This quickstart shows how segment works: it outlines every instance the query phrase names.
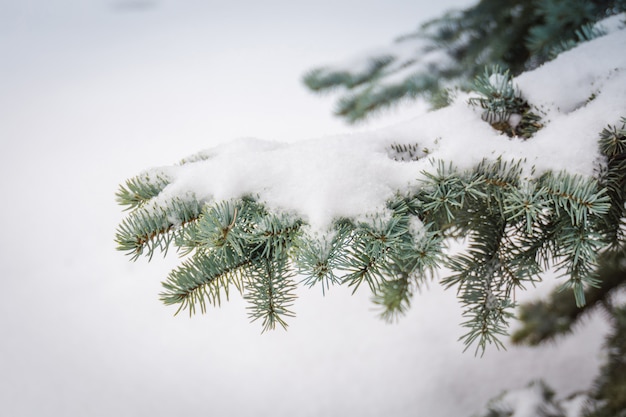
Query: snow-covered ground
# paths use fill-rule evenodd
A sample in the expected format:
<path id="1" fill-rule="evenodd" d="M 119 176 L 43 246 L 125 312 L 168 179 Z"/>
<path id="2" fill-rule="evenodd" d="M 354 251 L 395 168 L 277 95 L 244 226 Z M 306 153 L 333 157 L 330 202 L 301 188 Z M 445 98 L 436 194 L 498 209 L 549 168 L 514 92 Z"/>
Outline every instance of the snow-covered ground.
<path id="1" fill-rule="evenodd" d="M 346 289 L 335 288 L 323 298 L 320 289 L 302 290 L 290 328 L 261 335 L 259 325 L 247 323 L 244 303 L 237 297 L 204 316 L 176 317 L 157 300 L 161 281 L 178 259 L 131 262 L 115 249 L 114 230 L 123 216 L 113 197 L 119 183 L 145 168 L 169 164 L 195 152 L 245 136 L 287 142 L 353 131 L 330 116 L 331 100 L 306 93 L 298 78 L 309 68 L 350 55 L 350 51 L 378 45 L 449 6 L 468 6 L 467 0 L 439 2 L 436 9 L 427 2 L 339 2 L 234 1 L 227 5 L 200 1 L 132 0 L 79 2 L 0 0 L 0 185 L 2 192 L 0 251 L 3 299 L 0 305 L 0 414 L 14 416 L 208 416 L 403 416 L 426 415 L 447 417 L 469 415 L 503 389 L 524 387 L 530 380 L 543 378 L 562 394 L 585 388 L 598 370 L 600 336 L 606 329 L 600 318 L 590 319 L 574 337 L 539 349 L 511 348 L 507 351 L 489 350 L 482 359 L 462 353 L 460 315 L 454 292 L 445 292 L 436 284 L 415 299 L 410 313 L 393 326 L 379 320 L 365 292 L 350 296 Z M 421 110 L 405 108 L 400 113 L 356 130 L 373 127 Z"/>

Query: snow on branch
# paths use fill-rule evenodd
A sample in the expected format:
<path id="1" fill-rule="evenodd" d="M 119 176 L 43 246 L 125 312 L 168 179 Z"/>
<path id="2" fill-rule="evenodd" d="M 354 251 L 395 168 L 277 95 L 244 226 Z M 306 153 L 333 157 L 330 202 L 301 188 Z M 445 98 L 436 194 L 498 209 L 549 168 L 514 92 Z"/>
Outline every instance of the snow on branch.
<path id="1" fill-rule="evenodd" d="M 119 245 L 134 257 L 173 245 L 190 257 L 164 283 L 163 301 L 191 311 L 206 311 L 206 303 L 219 305 L 220 295 L 232 284 L 250 303 L 250 318 L 261 321 L 264 330 L 287 325 L 285 319 L 291 316 L 297 274 L 306 286 L 321 284 L 324 291 L 337 282 L 357 289 L 368 287 L 387 319 L 407 310 L 414 290 L 438 268 L 446 264 L 455 273 L 444 282 L 458 288 L 467 320 L 465 341 L 483 349 L 489 344 L 502 345 L 497 336 L 506 333 L 514 289 L 539 279 L 548 264 L 566 273 L 579 305 L 584 304 L 584 287 L 594 284 L 595 255 L 622 235 L 608 225 L 621 222 L 624 212 L 620 190 L 614 188 L 626 147 L 625 131 L 618 123 L 626 113 L 626 33 L 622 27 L 563 53 L 553 61 L 513 79 L 506 73 L 486 74 L 477 93 L 459 94 L 451 105 L 399 125 L 367 133 L 314 139 L 289 144 L 251 139 L 234 141 L 184 159 L 180 164 L 146 171 L 121 187 L 117 199 L 131 210 L 116 234 Z M 469 238 L 468 251 L 454 256 L 442 253 L 443 240 L 457 235 Z M 531 114 L 537 123 L 529 134 L 514 128 L 516 113 Z M 490 113 L 513 129 L 499 129 Z"/>

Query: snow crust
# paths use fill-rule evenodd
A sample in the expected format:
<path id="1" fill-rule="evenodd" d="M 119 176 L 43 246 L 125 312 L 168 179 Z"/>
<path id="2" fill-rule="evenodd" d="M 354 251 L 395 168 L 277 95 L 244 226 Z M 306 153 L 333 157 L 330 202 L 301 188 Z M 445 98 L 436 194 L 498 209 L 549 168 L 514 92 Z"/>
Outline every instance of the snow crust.
<path id="1" fill-rule="evenodd" d="M 435 160 L 451 161 L 458 169 L 470 169 L 484 159 L 524 160 L 526 171 L 538 175 L 550 170 L 568 172 L 587 176 L 592 175 L 599 158 L 597 143 L 599 132 L 609 124 L 616 124 L 626 113 L 626 53 L 626 29 L 615 24 L 613 18 L 608 35 L 583 44 L 530 72 L 523 74 L 514 81 L 524 96 L 543 117 L 544 128 L 528 140 L 506 137 L 482 120 L 480 110 L 467 105 L 468 95 L 459 96 L 451 106 L 431 112 L 404 123 L 371 132 L 320 138 L 291 143 L 252 139 L 241 139 L 201 152 L 203 160 L 166 168 L 173 180 L 159 198 L 167 199 L 191 193 L 203 201 L 227 200 L 249 195 L 259 198 L 272 209 L 299 215 L 315 229 L 327 229 L 333 220 L 342 217 L 359 218 L 368 213 L 384 211 L 386 202 L 398 192 L 403 193 L 420 186 L 421 173 L 435 169 Z M 389 151 L 392 144 L 418 145 L 429 157 L 406 161 L 392 159 Z"/>

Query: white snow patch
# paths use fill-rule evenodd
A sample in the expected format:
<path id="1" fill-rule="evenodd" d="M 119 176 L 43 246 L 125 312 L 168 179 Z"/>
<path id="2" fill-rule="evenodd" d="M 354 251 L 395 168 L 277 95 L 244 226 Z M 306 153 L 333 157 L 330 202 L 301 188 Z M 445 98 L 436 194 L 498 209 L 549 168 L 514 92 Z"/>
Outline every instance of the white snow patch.
<path id="1" fill-rule="evenodd" d="M 522 160 L 527 173 L 534 167 L 537 176 L 547 171 L 562 171 L 588 176 L 592 175 L 599 156 L 597 141 L 599 133 L 606 125 L 618 123 L 626 113 L 626 55 L 615 51 L 626 51 L 626 32 L 623 28 L 610 34 L 583 44 L 535 70 L 524 74 L 513 81 L 542 116 L 543 127 L 531 139 L 511 138 L 501 134 L 481 118 L 481 110 L 467 106 L 468 95 L 460 95 L 452 105 L 395 126 L 367 133 L 322 138 L 292 143 L 245 139 L 235 141 L 204 152 L 208 159 L 177 166 L 167 172 L 175 178 L 160 197 L 169 197 L 191 192 L 204 201 L 233 199 L 248 195 L 256 197 L 274 210 L 295 213 L 309 223 L 314 230 L 327 230 L 334 219 L 342 217 L 359 218 L 368 213 L 384 211 L 387 202 L 398 192 L 403 193 L 419 188 L 422 171 L 434 171 L 436 159 L 451 162 L 459 169 L 470 169 L 485 159 Z M 413 161 L 396 161 L 389 157 L 390 145 L 395 144 L 414 145 L 428 150 L 428 157 Z"/>
<path id="2" fill-rule="evenodd" d="M 624 28 L 626 25 L 626 13 L 620 13 L 622 14 L 617 14 L 609 17 L 599 22 L 594 25 L 595 27 L 603 30 L 607 33 L 611 33 Z"/>

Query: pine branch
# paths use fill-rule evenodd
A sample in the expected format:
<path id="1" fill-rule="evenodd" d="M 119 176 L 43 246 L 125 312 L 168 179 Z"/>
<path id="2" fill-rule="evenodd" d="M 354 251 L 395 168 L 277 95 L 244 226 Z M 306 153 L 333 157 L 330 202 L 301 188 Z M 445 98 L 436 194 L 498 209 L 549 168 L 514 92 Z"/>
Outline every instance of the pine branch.
<path id="1" fill-rule="evenodd" d="M 509 70 L 503 71 L 499 66 L 486 67 L 483 74 L 477 77 L 474 82 L 474 89 L 480 97 L 471 97 L 468 101 L 469 106 L 478 106 L 484 110 L 483 119 L 496 129 L 511 137 L 515 136 L 527 139 L 533 136 L 538 130 L 542 128 L 541 117 L 532 111 L 530 105 L 522 96 L 520 91 L 513 83 Z"/>
<path id="2" fill-rule="evenodd" d="M 575 176 L 559 173 L 559 174 L 546 176 L 542 182 L 545 186 L 550 196 L 557 218 L 563 210 L 570 221 L 562 219 L 554 223 L 557 227 L 555 237 L 555 251 L 553 258 L 562 260 L 556 265 L 558 270 L 563 271 L 569 278 L 563 287 L 572 289 L 576 298 L 576 303 L 580 307 L 585 304 L 584 286 L 589 285 L 597 285 L 597 281 L 593 276 L 597 260 L 597 254 L 606 244 L 604 237 L 600 234 L 594 221 L 589 220 L 591 216 L 595 219 L 606 214 L 610 207 L 610 200 L 603 189 L 599 190 L 595 181 Z"/>
<path id="3" fill-rule="evenodd" d="M 222 202 L 203 210 L 203 214 L 196 223 L 192 237 L 187 236 L 185 241 L 188 245 L 193 243 L 197 249 L 196 254 L 171 273 L 167 281 L 163 283 L 166 291 L 161 294 L 162 301 L 167 305 L 180 304 L 178 311 L 188 309 L 191 314 L 195 314 L 197 304 L 203 314 L 206 310 L 206 303 L 219 305 L 222 291 L 228 296 L 228 288 L 231 283 L 243 294 L 246 283 L 251 292 L 246 296 L 257 306 L 255 318 L 265 317 L 263 323 L 264 329 L 273 328 L 276 322 L 286 326 L 280 315 L 289 315 L 287 310 L 277 307 L 286 305 L 287 299 L 280 291 L 291 291 L 291 284 L 287 285 L 283 275 L 288 268 L 286 259 L 289 249 L 301 224 L 299 220 L 269 215 L 263 207 L 254 201 L 248 199 L 234 202 Z M 272 300 L 261 303 L 261 294 L 272 294 Z M 260 314 L 261 308 L 270 308 L 271 312 Z M 263 277 L 263 273 L 268 271 L 276 275 Z"/>
<path id="4" fill-rule="evenodd" d="M 529 182 L 523 187 L 513 188 L 503 197 L 503 213 L 509 222 L 521 222 L 520 226 L 524 228 L 524 234 L 529 235 L 535 235 L 543 230 L 548 230 L 547 224 L 542 221 L 550 206 L 548 190 L 544 187 L 538 188 L 536 182 Z M 535 227 L 540 224 L 547 227 Z"/>
<path id="5" fill-rule="evenodd" d="M 283 317 L 293 317 L 294 313 L 291 309 L 296 297 L 295 292 L 296 286 L 292 279 L 293 273 L 287 265 L 287 259 L 284 255 L 273 258 L 264 257 L 258 265 L 255 263 L 250 278 L 245 299 L 250 303 L 249 310 L 249 316 L 252 321 L 262 320 L 263 332 L 275 329 L 276 325 L 286 328 L 287 324 Z"/>
<path id="6" fill-rule="evenodd" d="M 197 248 L 214 251 L 218 251 L 225 248 L 234 252 L 244 257 L 251 247 L 249 240 L 256 231 L 258 219 L 268 215 L 263 206 L 250 199 L 240 199 L 235 201 L 222 201 L 211 206 L 205 205 L 199 220 L 193 228 L 187 228 L 186 232 L 180 241 L 180 245 L 190 252 Z"/>
<path id="7" fill-rule="evenodd" d="M 254 232 L 248 241 L 253 248 L 253 252 L 259 252 L 259 256 L 267 258 L 276 258 L 289 257 L 291 249 L 300 235 L 301 228 L 303 221 L 299 218 L 293 216 L 283 215 L 278 216 L 276 215 L 268 214 L 257 219 Z"/>
<path id="8" fill-rule="evenodd" d="M 571 49 L 581 43 L 589 41 L 605 35 L 607 32 L 602 28 L 596 26 L 590 23 L 584 24 L 574 31 L 574 37 L 572 38 L 560 40 L 557 44 L 551 47 L 548 53 L 549 58 L 553 59 L 562 53 Z"/>
<path id="9" fill-rule="evenodd" d="M 513 303 L 511 299 L 515 288 L 523 288 L 526 282 L 536 282 L 539 273 L 553 262 L 569 276 L 567 286 L 572 287 L 578 304 L 584 305 L 583 287 L 596 284 L 593 276 L 597 252 L 606 244 L 591 220 L 595 221 L 608 210 L 607 198 L 593 181 L 565 174 L 546 175 L 535 181 L 521 182 L 521 168 L 519 163 L 506 163 L 499 160 L 493 163 L 483 162 L 470 173 L 459 173 L 440 164 L 437 174 L 427 175 L 426 188 L 416 196 L 421 201 L 416 204 L 426 218 L 435 218 L 444 231 L 450 223 L 456 231 L 449 236 L 461 235 L 470 237 L 469 252 L 451 257 L 448 263 L 455 274 L 443 280 L 444 285 L 458 287 L 468 320 L 463 324 L 471 329 L 464 337 L 467 343 L 477 342 L 480 349 L 488 343 L 496 343 L 494 337 L 505 330 Z"/>
<path id="10" fill-rule="evenodd" d="M 350 243 L 351 249 L 346 259 L 344 269 L 349 273 L 342 278 L 342 283 L 346 283 L 356 291 L 363 282 L 367 283 L 372 293 L 376 294 L 382 284 L 393 269 L 391 254 L 405 252 L 409 232 L 407 212 L 397 212 L 388 220 L 376 216 L 371 223 L 360 223 L 354 230 Z"/>
<path id="11" fill-rule="evenodd" d="M 125 210 L 132 210 L 140 207 L 150 200 L 158 195 L 171 181 L 171 177 L 164 171 L 148 172 L 141 175 L 128 179 L 124 185 L 120 185 L 118 190 L 115 195 L 117 203 L 121 205 L 126 206 Z"/>
<path id="12" fill-rule="evenodd" d="M 607 357 L 598 377 L 594 382 L 590 395 L 590 399 L 583 409 L 583 417 L 626 417 L 626 307 L 623 306 L 613 311 L 612 320 L 613 329 L 606 340 L 605 346 L 607 353 Z"/>
<path id="13" fill-rule="evenodd" d="M 243 293 L 246 270 L 252 268 L 262 255 L 249 240 L 256 231 L 256 220 L 267 213 L 262 206 L 250 200 L 240 200 L 238 201 L 223 201 L 210 207 L 206 206 L 195 225 L 181 240 L 183 245 L 188 246 L 188 252 L 196 250 L 195 254 L 177 269 L 173 271 L 163 285 L 168 290 L 161 294 L 161 299 L 166 305 L 180 304 L 179 310 L 188 309 L 191 314 L 195 313 L 195 305 L 198 304 L 202 313 L 206 311 L 205 299 L 210 303 L 220 305 L 220 288 L 224 289 L 227 298 L 229 283 L 234 284 L 239 291 Z"/>
<path id="14" fill-rule="evenodd" d="M 279 326 L 286 327 L 286 318 L 293 315 L 295 264 L 304 276 L 302 283 L 309 286 L 321 283 L 323 292 L 336 282 L 356 289 L 366 282 L 385 319 L 394 319 L 409 309 L 413 292 L 441 265 L 447 263 L 453 273 L 441 282 L 458 290 L 468 331 L 462 338 L 468 347 L 475 344 L 477 353 L 490 344 L 502 347 L 501 337 L 507 330 L 516 290 L 539 280 L 541 271 L 554 267 L 568 277 L 567 286 L 572 288 L 577 306 L 583 306 L 588 295 L 591 303 L 607 302 L 602 290 L 607 294 L 620 285 L 609 280 L 599 281 L 597 273 L 607 265 L 611 245 L 622 249 L 625 189 L 624 158 L 626 119 L 620 128 L 610 126 L 600 134 L 600 148 L 606 159 L 596 179 L 562 173 L 546 173 L 537 178 L 523 178 L 522 161 L 485 160 L 472 169 L 462 171 L 442 161 L 434 162 L 434 170 L 424 172 L 421 186 L 389 201 L 384 212 L 371 215 L 361 222 L 351 219 L 338 219 L 331 234 L 312 239 L 299 216 L 271 212 L 263 205 L 250 198 L 206 204 L 191 197 L 166 199 L 159 193 L 136 205 L 119 227 L 116 236 L 120 250 L 128 251 L 135 259 L 144 252 L 151 256 L 157 248 L 165 251 L 172 244 L 191 256 L 167 276 L 161 298 L 166 305 L 179 304 L 178 311 L 205 312 L 208 304 L 219 305 L 223 297 L 228 298 L 230 285 L 234 285 L 250 303 L 250 318 L 261 321 L 264 331 Z M 442 241 L 461 236 L 469 239 L 466 251 L 449 255 L 442 253 Z M 391 149 L 395 154 L 408 153 L 411 158 L 419 150 L 413 145 L 394 144 Z"/>
<path id="15" fill-rule="evenodd" d="M 372 293 L 376 293 L 380 285 L 385 279 L 383 273 L 383 265 L 385 261 L 384 257 L 388 249 L 386 248 L 378 253 L 374 252 L 370 252 L 371 247 L 365 239 L 355 238 L 352 244 L 352 252 L 348 258 L 345 267 L 348 273 L 342 279 L 342 284 L 346 284 L 350 287 L 354 287 L 352 293 L 356 292 L 362 283 L 366 282 Z"/>
<path id="16" fill-rule="evenodd" d="M 478 188 L 471 186 L 466 188 L 458 173 L 453 167 L 451 163 L 447 166 L 443 161 L 439 161 L 437 167 L 436 173 L 431 173 L 427 171 L 422 172 L 425 178 L 423 181 L 423 187 L 415 197 L 414 205 L 416 206 L 421 217 L 433 223 L 439 228 L 443 230 L 452 226 L 452 222 L 456 219 L 456 215 L 463 206 L 465 193 L 464 189 L 469 190 L 471 192 Z"/>
<path id="17" fill-rule="evenodd" d="M 440 80 L 436 73 L 423 73 L 417 72 L 397 82 L 391 83 L 384 83 L 380 82 L 366 88 L 354 90 L 350 93 L 345 94 L 338 100 L 335 111 L 336 115 L 346 118 L 350 123 L 354 123 L 365 118 L 366 116 L 387 108 L 391 107 L 403 99 L 413 99 L 419 96 L 443 98 L 443 95 L 438 95 L 439 90 L 441 89 Z M 390 78 L 395 72 L 384 75 Z M 449 104 L 445 100 L 443 104 Z M 369 80 L 372 84 L 374 80 Z"/>
<path id="18" fill-rule="evenodd" d="M 174 241 L 182 236 L 187 225 L 197 220 L 201 211 L 201 203 L 194 198 L 181 199 L 175 198 L 160 204 L 155 203 L 149 206 L 141 206 L 130 213 L 119 225 L 116 235 L 117 249 L 126 252 L 134 260 L 145 253 L 151 259 L 154 253 L 158 249 L 165 254 Z"/>
<path id="19" fill-rule="evenodd" d="M 599 144 L 601 153 L 605 158 L 604 165 L 602 166 L 598 175 L 599 186 L 605 189 L 610 202 L 610 207 L 603 219 L 600 226 L 601 230 L 609 239 L 613 248 L 617 247 L 626 238 L 626 118 L 621 118 L 621 127 L 613 126 L 609 126 L 600 133 L 600 137 Z"/>
<path id="20" fill-rule="evenodd" d="M 378 293 L 374 295 L 373 300 L 374 304 L 379 305 L 383 309 L 380 316 L 384 320 L 388 322 L 392 322 L 400 316 L 406 314 L 410 307 L 413 294 L 411 286 L 412 283 L 408 274 L 405 274 L 395 279 L 383 281 L 379 289 Z"/>
<path id="21" fill-rule="evenodd" d="M 593 21 L 594 7 L 591 3 L 584 0 L 574 0 L 569 2 L 555 1 L 546 1 L 537 3 L 538 12 L 543 16 L 543 24 L 540 24 L 530 29 L 528 38 L 526 43 L 528 47 L 533 53 L 546 56 L 554 46 L 562 42 L 564 38 L 574 33 L 575 29 L 580 27 L 586 22 Z"/>
<path id="22" fill-rule="evenodd" d="M 600 255 L 598 269 L 596 273 L 598 280 L 598 286 L 585 288 L 585 296 L 586 304 L 582 307 L 577 306 L 575 301 L 570 294 L 557 289 L 551 293 L 548 299 L 524 304 L 520 308 L 519 318 L 523 325 L 520 329 L 513 333 L 511 339 L 514 344 L 525 344 L 533 346 L 553 340 L 562 335 L 572 332 L 576 324 L 582 318 L 598 308 L 612 309 L 612 295 L 617 293 L 622 288 L 626 287 L 626 266 L 621 262 L 626 254 L 626 248 L 622 248 L 621 253 L 605 252 Z"/>
<path id="23" fill-rule="evenodd" d="M 227 299 L 229 294 L 228 288 L 231 283 L 241 292 L 243 292 L 246 270 L 252 266 L 253 260 L 249 257 L 241 256 L 234 252 L 226 250 L 219 253 L 202 251 L 195 254 L 170 273 L 166 281 L 162 283 L 165 290 L 160 294 L 161 301 L 167 305 L 180 304 L 175 314 L 183 310 L 188 310 L 190 315 L 196 314 L 196 306 L 200 307 L 200 312 L 204 314 L 206 310 L 207 302 L 214 305 L 219 306 L 221 302 L 222 291 Z"/>
<path id="24" fill-rule="evenodd" d="M 312 287 L 318 283 L 321 285 L 323 294 L 333 285 L 338 284 L 342 281 L 336 272 L 346 265 L 348 254 L 347 250 L 352 234 L 352 228 L 345 225 L 338 225 L 336 230 L 331 237 L 322 237 L 321 240 L 308 238 L 301 239 L 297 244 L 296 260 L 295 261 L 298 268 L 298 273 L 303 277 L 301 282 L 308 287 Z"/>
<path id="25" fill-rule="evenodd" d="M 555 175 L 551 173 L 544 176 L 541 180 L 542 184 L 550 195 L 558 215 L 562 209 L 570 216 L 572 225 L 588 224 L 588 217 L 591 215 L 597 216 L 606 214 L 610 207 L 610 200 L 604 189 L 599 189 L 598 184 L 595 180 L 561 172 Z"/>
<path id="26" fill-rule="evenodd" d="M 554 391 L 540 380 L 531 382 L 527 387 L 510 391 L 505 391 L 488 402 L 485 413 L 476 414 L 475 417 L 511 417 L 519 415 L 526 415 L 536 417 L 565 417 L 572 414 L 566 412 L 561 400 L 556 400 Z"/>
<path id="27" fill-rule="evenodd" d="M 506 245 L 506 223 L 500 219 L 484 218 L 484 225 L 476 228 L 476 232 L 471 237 L 471 241 L 467 254 L 459 254 L 450 258 L 447 265 L 455 273 L 441 281 L 446 287 L 457 286 L 464 309 L 463 316 L 468 319 L 461 325 L 470 329 L 461 339 L 467 345 L 466 349 L 476 341 L 476 354 L 480 349 L 484 354 L 487 344 L 495 344 L 496 348 L 505 347 L 498 338 L 506 333 L 508 326 L 508 321 L 512 316 L 510 310 L 514 307 L 510 294 L 513 284 L 527 277 L 510 276 L 512 269 L 508 267 L 505 256 L 506 250 L 502 246 Z M 490 234 L 486 230 L 494 230 Z M 515 271 L 519 275 L 519 269 Z"/>
<path id="28" fill-rule="evenodd" d="M 455 90 L 471 91 L 471 80 L 482 73 L 484 66 L 499 65 L 509 69 L 514 77 L 525 71 L 537 67 L 582 40 L 588 40 L 601 33 L 593 23 L 626 10 L 626 3 L 622 0 L 591 1 L 581 0 L 545 0 L 538 2 L 519 0 L 500 1 L 482 0 L 464 10 L 451 12 L 423 24 L 414 32 L 399 37 L 385 49 L 358 61 L 332 67 L 327 66 L 310 71 L 303 77 L 304 84 L 313 91 L 330 91 L 343 90 L 334 112 L 351 122 L 356 122 L 380 110 L 406 100 L 426 99 L 435 109 L 451 102 L 447 92 Z M 497 127 L 510 136 L 531 137 L 541 126 L 540 116 L 529 110 L 516 126 L 507 123 Z"/>
<path id="29" fill-rule="evenodd" d="M 319 68 L 311 71 L 303 77 L 303 81 L 307 87 L 314 91 L 327 90 L 341 86 L 356 87 L 374 77 L 379 73 L 381 69 L 395 60 L 393 56 L 386 54 L 374 56 L 369 58 L 366 66 L 360 72 L 353 72 L 350 70 L 334 70 L 330 68 Z"/>
<path id="30" fill-rule="evenodd" d="M 382 265 L 384 279 L 380 281 L 377 291 L 373 293 L 373 302 L 382 308 L 381 317 L 388 321 L 394 320 L 407 311 L 410 306 L 410 301 L 415 290 L 419 288 L 425 280 L 433 276 L 436 270 L 443 263 L 442 246 L 443 235 L 438 231 L 432 231 L 432 225 L 425 226 L 419 218 L 418 213 L 413 206 L 414 200 L 398 198 L 389 203 L 389 208 L 394 214 L 392 219 L 387 226 L 387 235 L 383 240 L 388 246 L 385 256 L 385 261 Z"/>

